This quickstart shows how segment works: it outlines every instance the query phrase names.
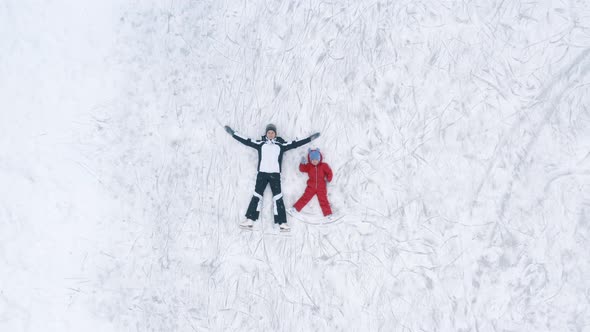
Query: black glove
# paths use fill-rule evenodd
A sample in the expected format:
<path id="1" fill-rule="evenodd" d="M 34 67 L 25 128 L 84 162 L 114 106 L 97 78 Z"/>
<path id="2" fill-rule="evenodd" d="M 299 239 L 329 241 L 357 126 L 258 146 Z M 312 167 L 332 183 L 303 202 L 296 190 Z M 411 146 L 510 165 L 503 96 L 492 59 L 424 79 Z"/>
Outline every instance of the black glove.
<path id="1" fill-rule="evenodd" d="M 320 135 L 319 131 L 318 133 L 314 133 L 314 134 L 310 136 L 311 140 L 313 140 L 319 137 Z"/>
<path id="2" fill-rule="evenodd" d="M 227 126 L 224 126 L 226 132 L 230 134 L 231 135 L 233 135 L 235 132 L 232 128 L 226 125 Z"/>

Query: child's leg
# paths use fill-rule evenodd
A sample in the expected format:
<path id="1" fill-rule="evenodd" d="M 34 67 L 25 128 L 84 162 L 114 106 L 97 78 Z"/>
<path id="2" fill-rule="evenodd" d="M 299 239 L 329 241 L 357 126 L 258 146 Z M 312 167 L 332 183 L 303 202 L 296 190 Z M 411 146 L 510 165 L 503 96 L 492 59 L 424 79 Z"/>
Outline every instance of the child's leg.
<path id="1" fill-rule="evenodd" d="M 274 205 L 274 220 L 276 224 L 281 224 L 286 222 L 286 212 L 282 194 L 281 190 L 280 173 L 270 173 L 270 184 L 273 195 Z"/>
<path id="2" fill-rule="evenodd" d="M 257 220 L 262 206 L 262 199 L 264 191 L 269 180 L 268 173 L 258 173 L 256 178 L 255 191 L 251 200 L 248 207 L 246 214 L 246 218 L 253 220 Z"/>
<path id="3" fill-rule="evenodd" d="M 315 194 L 315 190 L 314 189 L 310 187 L 306 187 L 305 191 L 301 197 L 299 199 L 294 205 L 294 207 L 298 212 L 301 211 L 304 206 L 312 199 Z"/>
<path id="4" fill-rule="evenodd" d="M 333 213 L 332 212 L 328 199 L 327 195 L 327 191 L 318 191 L 317 196 L 323 215 L 327 216 Z"/>

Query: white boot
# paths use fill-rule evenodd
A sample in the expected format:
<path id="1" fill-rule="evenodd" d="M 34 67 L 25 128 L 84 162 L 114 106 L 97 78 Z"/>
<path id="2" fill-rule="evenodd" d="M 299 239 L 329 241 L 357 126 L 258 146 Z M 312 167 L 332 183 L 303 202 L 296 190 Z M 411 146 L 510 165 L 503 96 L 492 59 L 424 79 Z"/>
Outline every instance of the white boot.
<path id="1" fill-rule="evenodd" d="M 279 227 L 281 232 L 289 232 L 291 228 L 290 227 L 287 223 L 281 223 Z"/>
<path id="2" fill-rule="evenodd" d="M 249 219 L 245 219 L 247 220 L 241 222 L 239 225 L 241 228 L 252 229 L 253 227 L 253 221 Z"/>

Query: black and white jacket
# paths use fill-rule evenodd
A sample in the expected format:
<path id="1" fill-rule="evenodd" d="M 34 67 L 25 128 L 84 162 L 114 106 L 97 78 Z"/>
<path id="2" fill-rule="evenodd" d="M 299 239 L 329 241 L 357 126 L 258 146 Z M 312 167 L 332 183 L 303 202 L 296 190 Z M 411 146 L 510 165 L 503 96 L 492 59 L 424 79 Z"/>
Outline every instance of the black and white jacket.
<path id="1" fill-rule="evenodd" d="M 243 137 L 236 132 L 232 136 L 233 138 L 242 143 L 257 150 L 258 152 L 258 172 L 271 173 L 280 173 L 281 169 L 283 153 L 287 151 L 301 146 L 311 142 L 311 136 L 301 140 L 295 140 L 287 142 L 280 137 L 269 140 L 266 136 L 262 136 L 261 140 L 251 140 L 253 139 Z"/>

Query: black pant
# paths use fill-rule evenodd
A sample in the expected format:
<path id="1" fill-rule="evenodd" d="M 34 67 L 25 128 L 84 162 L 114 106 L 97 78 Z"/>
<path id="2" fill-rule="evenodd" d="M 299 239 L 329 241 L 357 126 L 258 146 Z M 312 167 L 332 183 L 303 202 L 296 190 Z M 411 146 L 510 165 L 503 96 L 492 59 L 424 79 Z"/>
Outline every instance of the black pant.
<path id="1" fill-rule="evenodd" d="M 253 220 L 257 220 L 262 206 L 262 199 L 265 188 L 269 182 L 273 196 L 274 206 L 274 222 L 278 224 L 286 223 L 286 213 L 281 191 L 280 173 L 269 173 L 259 172 L 257 175 L 255 187 L 255 192 L 251 200 L 246 213 L 246 218 Z"/>

